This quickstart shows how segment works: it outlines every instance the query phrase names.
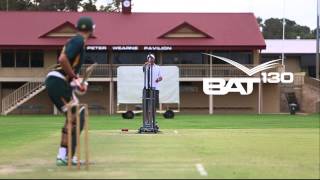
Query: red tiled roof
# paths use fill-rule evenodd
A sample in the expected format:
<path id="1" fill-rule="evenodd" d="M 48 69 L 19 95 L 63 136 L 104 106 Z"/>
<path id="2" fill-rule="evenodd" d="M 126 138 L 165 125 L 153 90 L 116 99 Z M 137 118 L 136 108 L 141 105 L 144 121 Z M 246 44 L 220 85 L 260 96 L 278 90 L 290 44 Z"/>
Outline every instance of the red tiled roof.
<path id="1" fill-rule="evenodd" d="M 76 31 L 76 29 L 75 25 L 68 21 L 67 21 L 63 23 L 54 28 L 40 36 L 42 38 L 46 37 L 47 35 L 53 32 L 59 31 L 61 28 L 65 27 L 69 27 L 75 31 Z"/>
<path id="2" fill-rule="evenodd" d="M 41 38 L 41 36 L 53 30 L 63 23 L 70 22 L 74 24 L 80 16 L 88 16 L 92 17 L 96 25 L 94 35 L 96 38 L 89 39 L 88 44 L 93 45 L 150 45 L 159 46 L 163 45 L 172 46 L 184 46 L 215 47 L 237 47 L 257 49 L 265 49 L 265 44 L 264 39 L 259 29 L 255 16 L 251 13 L 134 13 L 127 15 L 119 13 L 91 12 L 82 13 L 72 12 L 16 12 L 0 12 L 0 19 L 1 25 L 0 32 L 0 46 L 59 46 L 65 43 L 66 38 Z M 187 23 L 210 37 L 207 38 L 191 38 L 181 39 L 160 37 L 183 23 Z"/>
<path id="3" fill-rule="evenodd" d="M 175 27 L 167 32 L 160 36 L 158 37 L 161 38 L 165 38 L 165 36 L 171 33 L 173 33 L 180 29 L 180 28 L 184 28 L 185 27 L 191 29 L 193 32 L 198 33 L 202 35 L 207 38 L 211 38 L 213 37 L 204 32 L 193 26 L 187 22 L 183 22 L 183 23 Z"/>

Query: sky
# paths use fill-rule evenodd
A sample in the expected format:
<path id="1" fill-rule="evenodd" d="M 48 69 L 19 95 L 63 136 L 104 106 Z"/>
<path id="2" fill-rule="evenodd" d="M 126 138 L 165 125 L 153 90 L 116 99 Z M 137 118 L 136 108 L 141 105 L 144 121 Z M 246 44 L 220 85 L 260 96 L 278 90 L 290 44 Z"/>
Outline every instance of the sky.
<path id="1" fill-rule="evenodd" d="M 270 17 L 281 18 L 284 16 L 289 19 L 296 21 L 298 24 L 308 26 L 312 29 L 315 29 L 317 24 L 317 0 L 132 0 L 133 7 L 132 8 L 132 12 L 212 12 L 210 13 L 219 12 L 253 12 L 256 17 L 260 17 L 264 20 L 270 18 Z M 98 0 L 97 5 L 105 4 L 111 0 Z"/>

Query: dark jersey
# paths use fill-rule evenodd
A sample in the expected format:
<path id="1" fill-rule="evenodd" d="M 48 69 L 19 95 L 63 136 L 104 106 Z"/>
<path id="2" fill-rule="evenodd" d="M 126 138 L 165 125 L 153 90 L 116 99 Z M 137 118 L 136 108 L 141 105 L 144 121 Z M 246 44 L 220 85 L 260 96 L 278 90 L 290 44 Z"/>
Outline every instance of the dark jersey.
<path id="1" fill-rule="evenodd" d="M 65 53 L 73 70 L 75 74 L 79 74 L 81 69 L 81 67 L 84 62 L 84 39 L 81 35 L 77 35 L 69 39 L 69 40 L 65 45 L 62 50 L 62 53 Z M 60 64 L 59 63 L 55 69 L 55 70 L 59 72 L 65 76 L 67 76 L 67 75 L 62 68 Z"/>

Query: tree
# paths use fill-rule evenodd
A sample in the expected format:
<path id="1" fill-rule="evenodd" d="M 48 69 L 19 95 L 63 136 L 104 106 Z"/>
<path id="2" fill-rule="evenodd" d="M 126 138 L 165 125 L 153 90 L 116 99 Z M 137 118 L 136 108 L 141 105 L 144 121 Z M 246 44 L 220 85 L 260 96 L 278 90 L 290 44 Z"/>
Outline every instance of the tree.
<path id="1" fill-rule="evenodd" d="M 264 27 L 263 20 L 261 17 L 257 17 L 257 22 L 259 26 L 259 30 L 262 31 Z"/>
<path id="2" fill-rule="evenodd" d="M 95 5 L 97 0 L 90 0 L 87 2 L 85 2 L 81 4 L 81 6 L 83 9 L 83 11 L 97 11 L 97 9 L 96 5 Z"/>
<path id="3" fill-rule="evenodd" d="M 316 27 L 313 31 L 312 29 L 312 37 L 316 39 L 317 29 Z"/>
<path id="4" fill-rule="evenodd" d="M 89 0 L 82 3 L 81 4 L 82 9 L 83 7 L 83 11 L 95 11 L 112 12 L 120 12 L 120 0 L 112 0 L 111 2 L 104 6 L 105 5 L 102 5 L 98 8 L 96 5 L 97 0 Z"/>
<path id="5" fill-rule="evenodd" d="M 43 11 L 60 11 L 64 10 L 65 6 L 64 0 L 35 0 L 35 4 L 37 5 L 36 8 L 36 10 Z"/>
<path id="6" fill-rule="evenodd" d="M 120 0 L 112 0 L 111 2 L 104 6 L 100 6 L 99 10 L 96 5 L 97 0 L 8 0 L 8 10 L 25 10 L 46 11 L 78 11 L 82 8 L 84 12 L 85 11 L 93 11 L 116 12 L 120 12 Z M 7 8 L 7 1 L 5 0 L 0 0 L 0 11 L 5 11 Z"/>
<path id="7" fill-rule="evenodd" d="M 304 39 L 310 39 L 315 38 L 315 37 L 309 27 L 296 24 L 296 22 L 288 19 L 285 19 L 285 38 L 288 39 L 295 39 L 299 38 Z M 273 18 L 267 19 L 263 24 L 261 20 L 261 19 L 257 18 L 257 21 L 262 28 L 263 26 L 263 32 L 264 38 L 269 39 L 282 39 L 283 24 L 283 20 L 278 18 Z"/>
<path id="8" fill-rule="evenodd" d="M 257 17 L 257 21 L 260 27 L 263 27 L 263 19 L 261 17 Z"/>
<path id="9" fill-rule="evenodd" d="M 36 10 L 45 11 L 78 11 L 79 6 L 80 8 L 80 2 L 83 0 L 35 0 L 35 3 L 37 6 Z"/>
<path id="10" fill-rule="evenodd" d="M 66 10 L 74 11 L 78 11 L 79 7 L 80 7 L 81 3 L 82 0 L 66 0 L 65 2 Z"/>
<path id="11" fill-rule="evenodd" d="M 121 11 L 120 6 L 120 0 L 111 0 L 113 1 L 105 6 L 100 6 L 99 11 L 110 12 L 119 12 Z"/>
<path id="12" fill-rule="evenodd" d="M 11 0 L 5 1 L 7 0 L 1 0 L 0 3 L 0 11 L 6 11 L 7 9 L 7 1 L 8 3 L 8 10 L 11 11 L 30 10 L 32 10 L 33 9 L 35 5 L 34 4 L 31 0 Z"/>
<path id="13" fill-rule="evenodd" d="M 267 19 L 264 23 L 263 32 L 264 38 L 269 39 L 281 39 L 282 37 L 282 24 L 281 20 L 273 18 L 269 18 L 271 19 Z"/>

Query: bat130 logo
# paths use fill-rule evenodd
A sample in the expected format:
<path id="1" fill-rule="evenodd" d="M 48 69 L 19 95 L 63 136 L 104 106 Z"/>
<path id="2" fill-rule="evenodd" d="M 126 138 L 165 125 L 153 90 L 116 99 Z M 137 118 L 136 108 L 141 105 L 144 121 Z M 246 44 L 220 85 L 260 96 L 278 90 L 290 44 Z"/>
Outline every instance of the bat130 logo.
<path id="1" fill-rule="evenodd" d="M 260 77 L 254 76 L 256 77 L 236 78 L 231 78 L 227 80 L 223 78 L 203 78 L 203 90 L 205 94 L 210 95 L 225 95 L 231 92 L 237 92 L 243 95 L 250 95 L 253 91 L 253 85 L 256 83 L 293 83 L 293 73 L 289 72 L 280 73 L 278 72 L 262 72 Z M 252 76 L 257 73 L 265 70 L 277 67 L 279 64 L 275 62 L 281 60 L 273 60 L 259 65 L 251 69 L 248 68 L 232 60 L 222 57 L 217 56 L 210 54 L 205 54 L 217 58 L 235 66 L 236 67 L 241 70 L 249 76 Z"/>

